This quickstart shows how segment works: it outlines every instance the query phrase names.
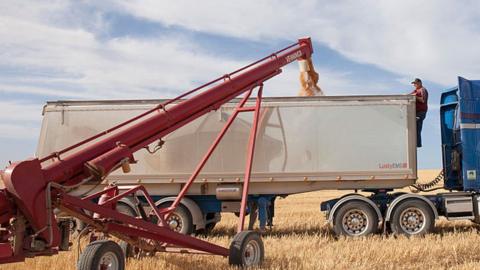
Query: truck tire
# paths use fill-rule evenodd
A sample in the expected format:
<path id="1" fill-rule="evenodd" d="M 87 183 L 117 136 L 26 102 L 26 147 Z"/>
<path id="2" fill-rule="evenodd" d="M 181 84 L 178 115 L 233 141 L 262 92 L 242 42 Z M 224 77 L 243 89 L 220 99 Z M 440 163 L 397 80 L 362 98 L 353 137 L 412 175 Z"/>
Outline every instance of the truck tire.
<path id="1" fill-rule="evenodd" d="M 245 267 L 258 266 L 263 262 L 264 256 L 264 246 L 260 236 L 258 233 L 251 231 L 243 231 L 237 234 L 236 234 L 230 245 L 229 264 L 234 266 Z"/>
<path id="2" fill-rule="evenodd" d="M 211 233 L 217 224 L 221 219 L 221 217 L 219 213 L 208 213 L 205 215 L 206 225 L 205 223 L 205 228 L 200 230 L 197 230 L 196 233 L 199 234 L 207 235 Z"/>
<path id="3" fill-rule="evenodd" d="M 117 203 L 116 210 L 121 213 L 129 216 L 136 217 L 137 215 L 137 214 L 136 210 L 132 208 L 132 207 L 127 204 L 120 201 L 120 202 Z"/>
<path id="4" fill-rule="evenodd" d="M 77 270 L 105 269 L 121 270 L 125 270 L 125 259 L 124 254 L 122 250 L 118 244 L 112 241 L 108 240 L 99 240 L 91 243 L 87 246 L 80 256 L 77 265 Z"/>
<path id="5" fill-rule="evenodd" d="M 178 205 L 174 211 L 169 217 L 166 221 L 170 228 L 175 231 L 183 234 L 188 235 L 193 234 L 194 230 L 193 220 L 191 214 L 187 208 L 182 205 Z M 168 202 L 160 205 L 159 208 L 166 208 L 170 206 L 173 202 Z"/>
<path id="6" fill-rule="evenodd" d="M 390 221 L 390 227 L 392 232 L 397 235 L 404 235 L 409 236 L 420 235 L 424 235 L 432 231 L 434 227 L 434 215 L 432 210 L 430 206 L 425 202 L 419 199 L 406 199 L 398 203 L 393 210 L 392 217 Z"/>
<path id="7" fill-rule="evenodd" d="M 374 209 L 366 202 L 357 200 L 353 200 L 345 203 L 338 208 L 334 215 L 333 230 L 337 236 L 359 237 L 364 236 L 371 234 L 376 233 L 378 228 L 379 218 L 376 213 Z"/>
<path id="8" fill-rule="evenodd" d="M 137 213 L 135 209 L 134 209 L 126 203 L 119 201 L 117 204 L 116 209 L 118 212 L 134 217 L 138 216 L 137 215 Z M 77 235 L 87 226 L 84 222 L 77 218 L 73 218 L 73 222 L 74 222 L 72 230 L 72 237 Z M 86 212 L 85 210 L 82 211 Z"/>
<path id="9" fill-rule="evenodd" d="M 75 237 L 81 233 L 79 232 L 81 232 L 85 229 L 86 225 L 84 222 L 77 218 L 73 218 L 73 227 L 71 233 L 71 237 Z"/>
<path id="10" fill-rule="evenodd" d="M 141 251 L 137 248 L 122 240 L 118 243 L 126 259 L 130 258 L 137 257 L 140 252 Z M 134 217 L 138 216 L 136 210 L 126 203 L 120 201 L 117 203 L 116 210 L 121 213 L 130 216 Z"/>

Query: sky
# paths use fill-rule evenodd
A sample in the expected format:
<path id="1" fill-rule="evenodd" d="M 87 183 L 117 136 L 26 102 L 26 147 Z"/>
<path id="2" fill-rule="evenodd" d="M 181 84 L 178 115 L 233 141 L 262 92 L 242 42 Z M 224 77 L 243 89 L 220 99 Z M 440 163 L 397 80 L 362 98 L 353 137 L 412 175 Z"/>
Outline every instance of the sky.
<path id="1" fill-rule="evenodd" d="M 309 0 L 283 1 L 244 0 L 240 1 L 189 1 L 131 0 L 37 1 L 17 0 L 0 2 L 0 164 L 6 164 L 10 160 L 22 160 L 35 154 L 42 118 L 42 108 L 46 101 L 74 99 L 143 99 L 172 97 L 265 56 L 296 41 L 300 37 L 311 36 L 314 47 L 313 61 L 320 75 L 320 85 L 326 95 L 353 95 L 406 94 L 412 89 L 410 82 L 416 77 L 421 78 L 430 94 L 429 104 L 430 109 L 424 124 L 424 147 L 418 150 L 418 165 L 420 169 L 441 168 L 441 154 L 438 101 L 442 91 L 456 85 L 458 76 L 479 80 L 480 68 L 480 1 L 409 0 L 401 1 L 313 1 Z M 299 90 L 298 65 L 292 64 L 284 68 L 284 72 L 265 84 L 265 96 L 295 96 Z"/>

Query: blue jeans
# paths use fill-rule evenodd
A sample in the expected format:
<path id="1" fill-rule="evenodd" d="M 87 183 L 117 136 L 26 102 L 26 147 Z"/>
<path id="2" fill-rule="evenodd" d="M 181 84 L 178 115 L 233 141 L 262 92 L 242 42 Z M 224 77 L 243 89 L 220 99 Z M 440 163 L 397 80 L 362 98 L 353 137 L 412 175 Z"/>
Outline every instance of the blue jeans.
<path id="1" fill-rule="evenodd" d="M 257 218 L 257 211 L 258 213 L 258 219 L 260 224 L 259 225 L 260 229 L 265 229 L 268 217 L 267 208 L 268 207 L 270 203 L 268 199 L 264 197 L 260 197 L 255 201 L 253 200 L 249 202 L 249 208 L 250 216 L 248 229 L 253 231 L 253 227 L 255 222 Z"/>
<path id="2" fill-rule="evenodd" d="M 259 226 L 261 229 L 265 229 L 266 224 L 267 220 L 267 209 L 269 201 L 265 198 L 264 197 L 260 197 L 258 200 L 258 212 Z"/>
<path id="3" fill-rule="evenodd" d="M 421 133 L 424 119 L 426 118 L 426 113 L 428 112 L 419 111 L 417 112 L 416 113 L 416 117 L 417 135 L 417 147 L 422 147 Z"/>

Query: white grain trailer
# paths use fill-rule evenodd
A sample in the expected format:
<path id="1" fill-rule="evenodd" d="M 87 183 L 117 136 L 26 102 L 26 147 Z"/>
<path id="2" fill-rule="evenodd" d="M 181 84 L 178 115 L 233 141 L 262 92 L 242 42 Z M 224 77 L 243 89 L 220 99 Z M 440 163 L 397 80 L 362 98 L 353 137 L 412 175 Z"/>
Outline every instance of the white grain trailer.
<path id="1" fill-rule="evenodd" d="M 417 178 L 416 148 L 415 100 L 413 96 L 399 95 L 382 96 L 277 97 L 263 99 L 250 188 L 250 200 L 264 196 L 273 202 L 276 196 L 320 190 L 367 190 L 377 194 L 414 184 Z M 172 201 L 199 162 L 233 110 L 236 102 L 229 103 L 170 134 L 135 155 L 137 161 L 129 174 L 113 173 L 105 181 L 115 181 L 120 185 L 143 184 L 157 200 L 157 205 L 164 206 Z M 239 212 L 248 136 L 253 114 L 248 113 L 240 114 L 204 168 L 177 211 L 181 231 L 187 233 L 192 231 L 212 228 L 219 220 L 220 212 Z M 44 115 L 37 153 L 37 157 L 42 157 L 85 139 L 158 105 L 162 100 L 123 100 L 119 101 L 64 101 L 48 102 L 42 111 Z M 85 186 L 75 191 L 76 195 L 96 191 L 104 186 Z M 376 217 L 372 223 L 381 223 L 383 216 L 375 206 Z M 125 201 L 126 206 L 134 209 L 133 202 Z M 355 195 L 359 201 L 363 196 Z"/>

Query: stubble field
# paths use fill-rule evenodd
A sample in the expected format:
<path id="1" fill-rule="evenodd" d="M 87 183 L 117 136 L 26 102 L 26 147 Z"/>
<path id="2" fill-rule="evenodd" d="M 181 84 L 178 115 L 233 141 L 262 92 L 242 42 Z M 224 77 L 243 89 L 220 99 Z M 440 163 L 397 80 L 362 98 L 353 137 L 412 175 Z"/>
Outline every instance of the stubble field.
<path id="1" fill-rule="evenodd" d="M 358 239 L 336 238 L 325 223 L 325 217 L 319 210 L 319 202 L 341 195 L 340 191 L 321 191 L 291 196 L 284 199 L 277 199 L 274 228 L 263 237 L 266 253 L 266 260 L 260 269 L 480 269 L 480 236 L 477 226 L 467 221 L 451 222 L 441 219 L 436 222 L 435 232 L 425 237 L 410 238 L 378 235 Z M 158 254 L 154 257 L 137 260 L 128 260 L 127 269 L 229 269 L 228 259 L 216 256 Z M 24 263 L 20 263 L 0 266 L 2 270 L 32 269 L 42 270 L 53 269 L 64 270 L 75 269 L 77 255 L 75 249 L 71 252 L 65 252 L 57 256 L 29 259 Z M 224 214 L 222 219 L 207 240 L 227 247 L 235 232 L 237 218 L 232 214 Z M 428 181 L 438 174 L 437 170 L 419 172 L 420 181 Z"/>

